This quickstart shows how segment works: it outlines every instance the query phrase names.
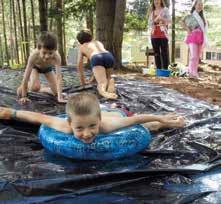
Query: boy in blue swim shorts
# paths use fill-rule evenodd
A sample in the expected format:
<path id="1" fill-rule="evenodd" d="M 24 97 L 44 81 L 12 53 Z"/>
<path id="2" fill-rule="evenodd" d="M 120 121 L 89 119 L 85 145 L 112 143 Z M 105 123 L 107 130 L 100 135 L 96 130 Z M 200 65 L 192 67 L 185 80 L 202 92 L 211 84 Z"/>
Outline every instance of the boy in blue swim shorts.
<path id="1" fill-rule="evenodd" d="M 68 119 L 48 115 L 40 113 L 33 112 L 21 110 L 16 110 L 9 108 L 0 107 L 0 119 L 5 119 L 7 120 L 14 119 L 26 121 L 37 124 L 43 124 L 48 126 L 58 131 L 66 133 L 70 133 L 80 140 L 85 143 L 92 143 L 98 133 L 103 133 L 107 134 L 118 129 L 126 127 L 137 124 L 142 124 L 146 128 L 147 128 L 151 131 L 155 131 L 164 128 L 179 128 L 184 126 L 184 118 L 173 113 L 171 113 L 164 115 L 142 114 L 132 115 L 129 117 L 122 117 L 122 113 L 120 111 L 112 110 L 104 111 L 106 110 L 101 110 L 99 102 L 97 98 L 94 94 L 87 92 L 83 92 L 70 96 L 66 105 L 66 114 L 68 115 Z"/>
<path id="2" fill-rule="evenodd" d="M 18 87 L 17 92 L 18 97 L 20 97 L 19 102 L 24 103 L 30 101 L 27 96 L 28 90 L 35 91 L 45 92 L 50 93 L 57 96 L 57 101 L 63 103 L 67 101 L 63 98 L 62 91 L 62 79 L 60 67 L 61 67 L 61 59 L 60 55 L 57 50 L 57 40 L 56 36 L 52 33 L 48 32 L 43 32 L 40 36 L 38 40 L 37 47 L 29 56 L 24 75 L 21 85 Z M 45 77 L 48 82 L 49 87 L 41 87 L 39 76 L 40 74 L 44 74 Z M 53 68 L 55 68 L 56 72 L 53 71 Z"/>
<path id="3" fill-rule="evenodd" d="M 103 44 L 99 41 L 95 40 L 92 39 L 92 36 L 89 30 L 81 30 L 77 35 L 77 40 L 79 41 L 80 45 L 79 49 L 80 49 L 79 57 L 77 66 L 81 83 L 84 86 L 86 82 L 85 77 L 83 70 L 83 58 L 85 57 L 90 60 L 90 65 L 94 76 L 97 82 L 97 89 L 100 95 L 106 98 L 115 99 L 117 98 L 117 94 L 116 96 L 114 85 L 115 86 L 113 77 L 111 79 L 111 75 L 113 71 L 114 62 L 114 58 L 112 54 L 105 49 Z"/>

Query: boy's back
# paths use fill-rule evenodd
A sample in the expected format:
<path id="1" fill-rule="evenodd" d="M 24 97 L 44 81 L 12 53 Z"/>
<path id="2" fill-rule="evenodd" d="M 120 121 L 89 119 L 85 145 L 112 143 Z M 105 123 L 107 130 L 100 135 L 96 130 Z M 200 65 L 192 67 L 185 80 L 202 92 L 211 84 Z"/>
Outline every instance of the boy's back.
<path id="1" fill-rule="evenodd" d="M 85 43 L 84 43 L 80 46 L 80 50 L 83 54 L 84 55 L 89 59 L 91 59 L 92 56 L 96 54 L 107 52 L 108 52 L 104 47 L 104 46 L 101 42 L 96 40 L 92 40 L 92 41 Z"/>
<path id="2" fill-rule="evenodd" d="M 81 83 L 83 86 L 85 83 L 85 77 L 83 71 L 83 58 L 85 57 L 90 60 L 90 65 L 92 69 L 95 80 L 96 78 L 97 84 L 97 88 L 100 95 L 107 98 L 116 99 L 117 97 L 114 87 L 114 81 L 111 77 L 112 71 L 113 73 L 114 60 L 114 56 L 104 48 L 104 45 L 100 42 L 96 40 L 93 40 L 92 35 L 89 30 L 81 30 L 77 35 L 77 39 L 80 44 L 79 48 L 80 48 L 78 63 L 77 67 L 79 72 Z"/>

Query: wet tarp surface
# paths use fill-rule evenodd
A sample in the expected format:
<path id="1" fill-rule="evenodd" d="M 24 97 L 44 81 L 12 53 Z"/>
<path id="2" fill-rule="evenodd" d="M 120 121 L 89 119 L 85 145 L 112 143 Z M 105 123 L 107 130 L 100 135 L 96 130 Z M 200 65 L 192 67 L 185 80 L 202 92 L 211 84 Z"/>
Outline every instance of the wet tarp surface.
<path id="1" fill-rule="evenodd" d="M 38 126 L 19 121 L 0 121 L 0 203 L 73 203 L 77 204 L 88 203 L 92 204 L 107 203 L 124 203 L 128 204 L 147 203 L 196 203 L 221 203 L 221 111 L 220 107 L 206 103 L 155 84 L 149 84 L 144 81 L 131 78 L 126 79 L 118 77 L 116 81 L 119 98 L 116 102 L 100 98 L 101 103 L 106 104 L 117 102 L 129 107 L 131 111 L 139 113 L 143 112 L 150 113 L 164 113 L 174 111 L 186 117 L 186 127 L 181 129 L 167 129 L 154 133 L 152 142 L 149 148 L 140 154 L 127 158 L 111 161 L 77 161 L 58 156 L 44 150 L 37 136 Z M 58 104 L 52 96 L 41 93 L 29 93 L 32 103 L 21 105 L 16 101 L 16 89 L 23 75 L 22 71 L 0 70 L 0 106 L 37 111 L 53 115 L 64 113 L 64 105 Z M 79 85 L 75 69 L 63 68 L 65 87 L 66 94 L 84 90 Z M 87 86 L 85 90 L 96 93 L 95 87 Z"/>

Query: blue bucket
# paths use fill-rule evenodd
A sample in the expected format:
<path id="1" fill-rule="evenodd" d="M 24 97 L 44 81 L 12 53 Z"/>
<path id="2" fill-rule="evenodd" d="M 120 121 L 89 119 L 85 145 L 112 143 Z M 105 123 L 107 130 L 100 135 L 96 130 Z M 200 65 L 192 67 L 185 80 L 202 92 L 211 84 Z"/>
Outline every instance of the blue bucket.
<path id="1" fill-rule="evenodd" d="M 157 69 L 156 72 L 157 77 L 158 76 L 169 77 L 171 72 L 170 70 L 162 69 Z"/>

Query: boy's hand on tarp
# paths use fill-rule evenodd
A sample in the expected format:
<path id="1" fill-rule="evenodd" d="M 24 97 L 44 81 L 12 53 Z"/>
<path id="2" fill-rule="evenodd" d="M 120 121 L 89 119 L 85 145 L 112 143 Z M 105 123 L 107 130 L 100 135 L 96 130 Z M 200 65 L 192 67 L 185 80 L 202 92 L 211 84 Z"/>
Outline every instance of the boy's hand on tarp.
<path id="1" fill-rule="evenodd" d="M 17 101 L 21 104 L 24 104 L 32 101 L 27 97 L 23 97 L 21 98 Z"/>
<path id="2" fill-rule="evenodd" d="M 0 119 L 11 119 L 12 117 L 13 109 L 10 108 L 0 107 Z"/>

